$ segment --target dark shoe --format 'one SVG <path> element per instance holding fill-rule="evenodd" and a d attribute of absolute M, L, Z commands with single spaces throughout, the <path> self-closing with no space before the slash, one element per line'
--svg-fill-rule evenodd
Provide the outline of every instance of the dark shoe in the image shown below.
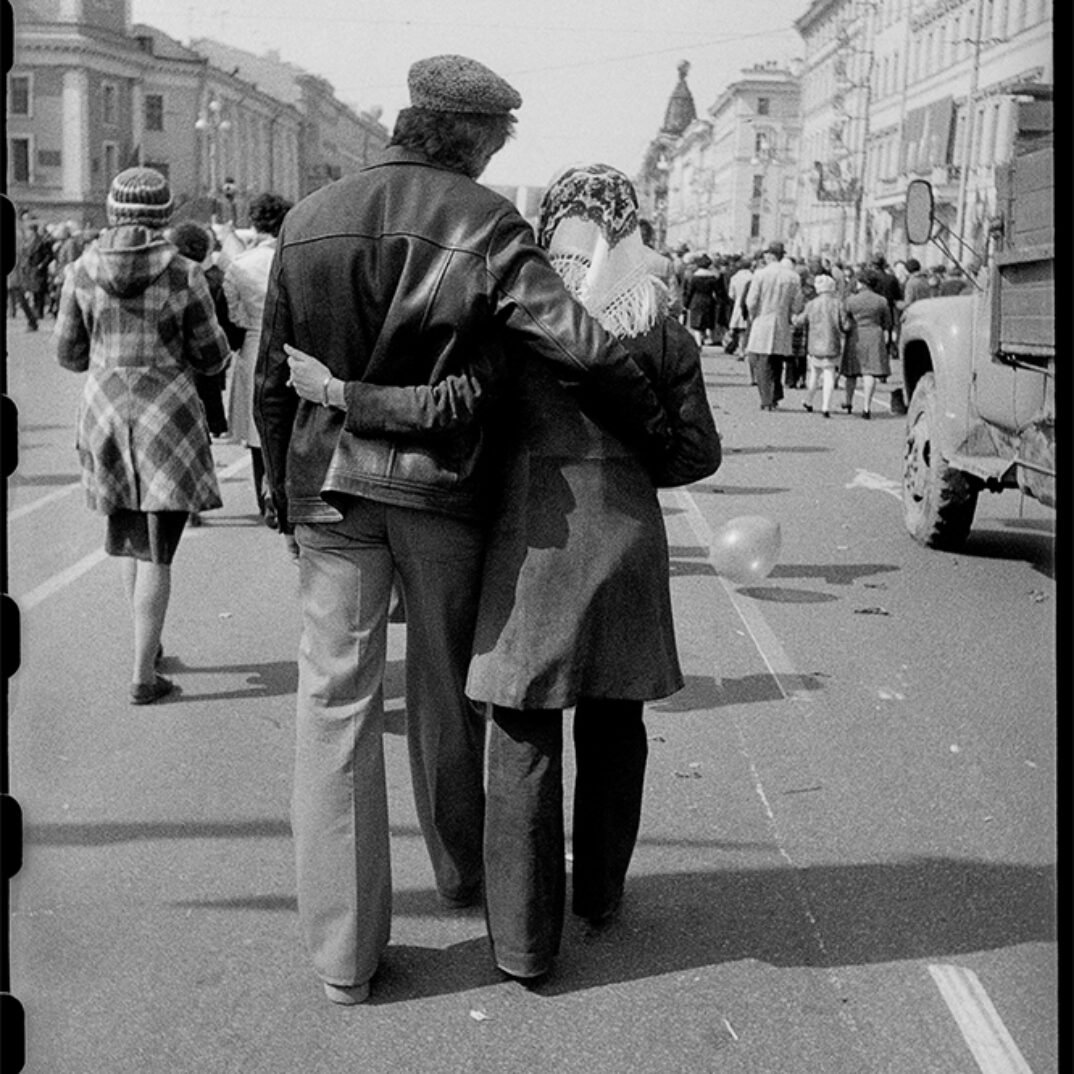
<path fill-rule="evenodd" d="M 814 409 L 812 405 L 803 401 L 802 405 L 804 410 L 810 413 L 812 413 Z"/>
<path fill-rule="evenodd" d="M 845 412 L 849 414 L 852 410 L 852 404 L 845 403 L 841 405 L 841 409 Z"/>
<path fill-rule="evenodd" d="M 155 702 L 170 693 L 174 688 L 174 683 L 165 677 L 158 674 L 154 682 L 150 683 L 136 683 L 131 685 L 130 692 L 130 704 L 135 705 L 145 705 Z"/>
<path fill-rule="evenodd" d="M 547 977 L 551 970 L 551 966 L 545 967 L 536 972 L 527 973 L 526 974 L 515 972 L 501 965 L 497 964 L 497 968 L 510 979 L 528 988 L 534 987 L 542 983 Z"/>
<path fill-rule="evenodd" d="M 370 985 L 368 981 L 363 984 L 354 986 L 338 986 L 324 983 L 323 988 L 326 998 L 339 1005 L 358 1005 L 366 1002 L 370 995 Z"/>
<path fill-rule="evenodd" d="M 822 414 L 825 419 L 830 418 L 831 416 L 830 412 L 825 410 L 826 411 L 822 411 Z"/>
<path fill-rule="evenodd" d="M 865 420 L 870 420 L 871 416 L 870 411 L 862 411 L 861 417 Z"/>

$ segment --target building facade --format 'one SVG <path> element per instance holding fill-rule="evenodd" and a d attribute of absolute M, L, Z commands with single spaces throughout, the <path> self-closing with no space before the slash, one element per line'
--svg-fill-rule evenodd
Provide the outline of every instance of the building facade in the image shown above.
<path fill-rule="evenodd" d="M 202 37 L 192 42 L 191 47 L 219 69 L 231 71 L 261 87 L 278 99 L 291 105 L 302 116 L 300 156 L 301 162 L 300 196 L 304 196 L 328 182 L 359 170 L 377 157 L 389 141 L 389 133 L 380 122 L 380 108 L 360 111 L 336 98 L 333 86 L 325 79 L 281 60 L 278 52 L 270 51 L 261 56 Z"/>
<path fill-rule="evenodd" d="M 29 208 L 48 223 L 69 220 L 99 227 L 105 220 L 105 201 L 112 176 L 135 163 L 156 167 L 168 176 L 177 204 L 177 218 L 231 218 L 244 225 L 250 199 L 269 190 L 293 200 L 370 161 L 387 142 L 388 133 L 378 120 L 336 100 L 329 82 L 294 68 L 278 84 L 239 63 L 221 64 L 203 50 L 185 46 L 152 27 L 130 23 L 130 0 L 14 0 L 15 46 L 7 99 L 8 195 L 20 209 Z"/>
<path fill-rule="evenodd" d="M 685 65 L 680 67 L 680 82 L 670 100 L 664 126 L 649 147 L 637 183 L 643 210 L 652 217 L 658 245 L 729 254 L 757 249 L 776 238 L 786 240 L 795 229 L 795 204 L 800 126 L 797 76 L 770 62 L 743 70 L 740 78 L 727 87 L 702 117 L 686 106 Z"/>
<path fill-rule="evenodd" d="M 984 251 L 988 222 L 995 210 L 995 166 L 1010 157 L 1015 109 L 1011 89 L 1022 83 L 1051 83 L 1051 0 L 816 0 L 795 24 L 803 40 L 805 57 L 802 84 L 802 155 L 799 251 L 857 260 L 879 251 L 890 259 L 925 253 L 906 244 L 903 204 L 910 179 L 927 178 L 933 185 L 940 220 L 967 244 L 962 254 Z"/>

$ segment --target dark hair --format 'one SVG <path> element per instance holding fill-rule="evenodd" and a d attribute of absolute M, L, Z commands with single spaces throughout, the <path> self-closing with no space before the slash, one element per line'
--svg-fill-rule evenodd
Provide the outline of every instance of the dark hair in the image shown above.
<path fill-rule="evenodd" d="M 205 259 L 212 246 L 212 240 L 207 229 L 201 225 L 191 221 L 187 221 L 177 225 L 172 229 L 171 236 L 172 241 L 177 248 L 180 254 L 199 264 Z"/>
<path fill-rule="evenodd" d="M 857 277 L 860 282 L 871 290 L 876 291 L 880 287 L 881 275 L 875 268 L 868 267 L 858 273 Z"/>
<path fill-rule="evenodd" d="M 638 218 L 638 228 L 643 244 L 652 247 L 655 236 L 653 225 L 648 219 L 642 218 Z"/>
<path fill-rule="evenodd" d="M 279 195 L 272 193 L 264 193 L 255 197 L 250 203 L 249 214 L 252 226 L 259 232 L 273 236 L 278 235 L 285 216 L 292 207 L 292 203 Z"/>
<path fill-rule="evenodd" d="M 514 115 L 433 111 L 425 108 L 409 107 L 399 112 L 389 144 L 414 150 L 437 164 L 475 179 L 480 175 L 491 156 L 500 150 L 512 136 L 515 122 Z"/>
<path fill-rule="evenodd" d="M 908 272 L 912 274 L 920 271 L 921 265 L 917 259 L 910 257 L 905 262 L 905 266 Z"/>

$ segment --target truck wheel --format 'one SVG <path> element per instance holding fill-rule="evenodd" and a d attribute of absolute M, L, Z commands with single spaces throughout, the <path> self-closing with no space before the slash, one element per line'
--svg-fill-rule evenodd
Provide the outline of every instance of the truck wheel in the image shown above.
<path fill-rule="evenodd" d="M 950 467 L 940 451 L 934 437 L 938 407 L 934 374 L 930 372 L 920 378 L 913 395 L 907 417 L 907 435 L 904 459 L 903 492 L 904 519 L 907 530 L 920 543 L 931 548 L 953 551 L 962 547 L 970 530 L 978 497 L 979 484 L 966 474 Z"/>

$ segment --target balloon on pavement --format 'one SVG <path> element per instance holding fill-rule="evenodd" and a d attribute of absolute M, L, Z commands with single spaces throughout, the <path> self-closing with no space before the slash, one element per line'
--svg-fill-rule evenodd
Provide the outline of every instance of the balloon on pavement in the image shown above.
<path fill-rule="evenodd" d="M 781 531 L 778 523 L 763 516 L 743 516 L 729 521 L 714 534 L 712 546 L 711 560 L 720 576 L 737 583 L 755 582 L 767 577 L 777 562 L 781 547 Z"/>

